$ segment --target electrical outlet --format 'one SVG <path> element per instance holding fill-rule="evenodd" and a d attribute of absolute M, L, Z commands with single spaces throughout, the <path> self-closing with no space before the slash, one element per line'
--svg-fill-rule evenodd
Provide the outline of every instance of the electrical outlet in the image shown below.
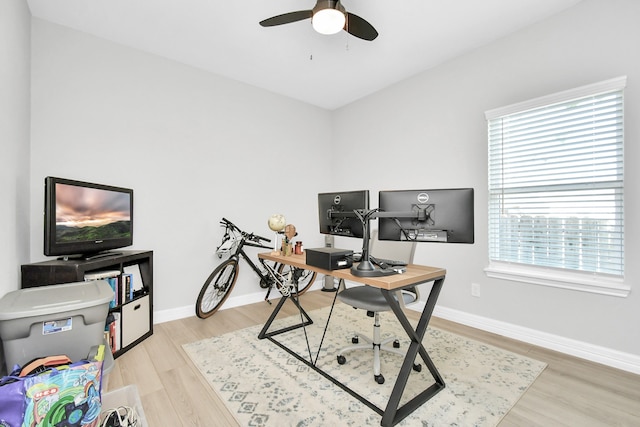
<path fill-rule="evenodd" d="M 480 297 L 480 284 L 476 283 L 472 283 L 471 286 L 471 292 L 472 296 L 476 297 Z"/>

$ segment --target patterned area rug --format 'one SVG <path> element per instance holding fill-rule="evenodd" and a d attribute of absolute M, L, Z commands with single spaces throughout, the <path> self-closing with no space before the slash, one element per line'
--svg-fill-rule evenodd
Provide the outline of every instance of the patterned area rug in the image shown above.
<path fill-rule="evenodd" d="M 183 345 L 184 350 L 242 426 L 380 426 L 381 417 L 365 405 L 268 340 L 257 340 L 261 325 Z M 425 335 L 424 344 L 447 387 L 398 424 L 403 426 L 496 426 L 544 369 L 546 364 L 438 329 L 429 327 Z M 372 352 L 362 350 L 346 353 L 347 363 L 339 366 L 336 359 L 339 349 L 349 345 L 355 331 L 371 337 L 373 320 L 362 311 L 336 303 L 319 357 L 316 353 L 330 308 L 308 312 L 315 324 L 279 335 L 276 339 L 308 357 L 307 339 L 311 348 L 311 356 L 318 359 L 317 365 L 381 408 L 385 407 L 403 357 L 390 353 L 383 353 L 381 368 L 386 380 L 381 386 L 373 380 Z M 412 371 L 402 401 L 407 401 L 434 382 L 425 366 L 421 372 Z M 381 313 L 382 337 L 397 336 L 403 349 L 408 347 L 408 339 L 392 313 Z M 299 315 L 275 320 L 271 330 L 300 321 Z"/>

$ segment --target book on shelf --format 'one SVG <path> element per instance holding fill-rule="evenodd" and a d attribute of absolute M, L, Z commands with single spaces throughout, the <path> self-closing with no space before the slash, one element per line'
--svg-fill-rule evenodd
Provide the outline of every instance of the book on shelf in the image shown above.
<path fill-rule="evenodd" d="M 114 296 L 112 300 L 109 305 L 110 308 L 113 308 L 120 304 L 119 291 L 119 277 L 110 277 L 105 279 L 113 291 L 114 292 Z"/>
<path fill-rule="evenodd" d="M 123 273 L 121 277 L 121 290 L 120 288 L 121 296 L 121 303 L 123 304 L 132 300 L 134 295 L 133 284 L 134 280 L 132 274 Z"/>
<path fill-rule="evenodd" d="M 108 331 L 104 332 L 108 334 L 108 342 L 111 348 L 112 353 L 117 352 L 121 347 L 121 334 L 120 313 L 116 312 L 112 313 L 113 317 L 111 321 L 108 326 Z"/>
<path fill-rule="evenodd" d="M 136 291 L 142 290 L 144 288 L 144 284 L 141 276 L 139 264 L 124 267 L 124 274 L 131 274 L 132 291 L 132 295 L 134 295 Z"/>
<path fill-rule="evenodd" d="M 121 274 L 120 270 L 110 270 L 103 270 L 87 272 L 84 275 L 84 281 L 105 280 L 110 286 L 114 292 L 114 299 L 110 302 L 109 307 L 112 308 L 116 307 L 119 303 L 120 299 L 118 297 L 118 284 L 119 278 Z"/>

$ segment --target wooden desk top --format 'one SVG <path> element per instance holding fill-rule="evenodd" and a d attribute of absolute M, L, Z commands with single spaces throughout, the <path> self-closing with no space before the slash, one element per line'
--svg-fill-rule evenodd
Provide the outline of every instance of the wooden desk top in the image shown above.
<path fill-rule="evenodd" d="M 327 270 L 308 265 L 306 263 L 306 258 L 305 254 L 297 255 L 283 256 L 279 254 L 274 255 L 271 253 L 261 253 L 257 255 L 263 259 L 314 271 L 342 279 L 390 290 L 432 281 L 445 276 L 447 271 L 442 268 L 411 264 L 406 267 L 406 272 L 389 276 L 375 277 L 359 277 L 352 274 L 350 268 L 333 270 Z"/>

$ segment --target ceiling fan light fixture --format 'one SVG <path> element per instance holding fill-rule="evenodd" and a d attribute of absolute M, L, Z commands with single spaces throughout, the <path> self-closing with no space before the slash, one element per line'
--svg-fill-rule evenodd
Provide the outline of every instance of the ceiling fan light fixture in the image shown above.
<path fill-rule="evenodd" d="M 335 34 L 344 29 L 347 33 L 363 40 L 370 41 L 376 39 L 378 33 L 374 27 L 364 19 L 354 14 L 347 12 L 340 0 L 316 0 L 316 5 L 310 10 L 301 10 L 274 16 L 259 22 L 260 26 L 267 27 L 281 25 L 304 20 L 311 19 L 313 29 L 319 33 L 327 35 Z"/>
<path fill-rule="evenodd" d="M 312 25 L 315 31 L 321 34 L 329 35 L 338 33 L 340 31 L 344 28 L 346 20 L 345 14 L 341 10 L 330 8 L 326 8 L 315 12 L 312 18 Z"/>

